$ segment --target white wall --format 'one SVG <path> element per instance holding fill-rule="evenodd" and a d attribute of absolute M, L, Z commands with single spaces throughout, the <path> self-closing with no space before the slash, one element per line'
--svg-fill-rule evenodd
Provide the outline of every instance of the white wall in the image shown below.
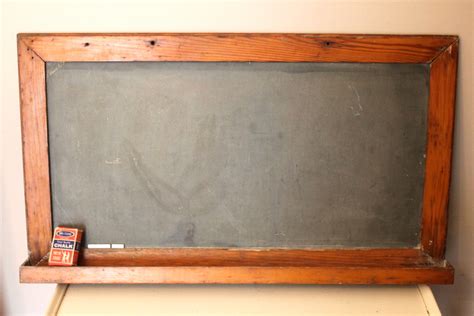
<path fill-rule="evenodd" d="M 16 49 L 16 34 L 20 32 L 237 32 L 290 32 L 345 33 L 452 34 L 461 36 L 459 81 L 457 100 L 454 159 L 454 169 L 451 196 L 449 233 L 447 258 L 457 267 L 455 286 L 435 287 L 435 293 L 443 311 L 448 315 L 474 315 L 473 299 L 474 277 L 473 243 L 474 191 L 474 109 L 472 101 L 473 33 L 473 1 L 446 0 L 442 1 L 417 0 L 385 1 L 323 1 L 277 0 L 193 1 L 125 0 L 111 1 L 73 0 L 65 1 L 53 0 L 40 2 L 31 0 L 12 1 L 6 0 L 2 6 L 2 64 L 1 143 L 2 155 L 1 216 L 2 224 L 1 235 L 3 294 L 0 303 L 6 315 L 31 314 L 42 314 L 55 286 L 49 285 L 20 285 L 18 281 L 18 267 L 27 256 L 23 187 Z"/>

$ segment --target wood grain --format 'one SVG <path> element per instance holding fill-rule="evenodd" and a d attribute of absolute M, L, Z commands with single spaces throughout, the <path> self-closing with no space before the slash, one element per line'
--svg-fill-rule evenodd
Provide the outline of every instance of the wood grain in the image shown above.
<path fill-rule="evenodd" d="M 431 63 L 430 78 L 429 111 L 428 116 L 428 136 L 424 194 L 422 228 L 422 249 L 435 258 L 444 258 L 447 229 L 447 214 L 451 169 L 454 115 L 458 51 L 458 40 L 451 45 L 438 57 Z"/>
<path fill-rule="evenodd" d="M 20 39 L 46 61 L 62 62 L 81 61 L 235 61 L 286 62 L 354 62 L 377 63 L 428 63 L 456 39 L 451 36 L 408 36 L 386 35 L 282 34 L 188 34 L 181 34 L 21 34 Z"/>
<path fill-rule="evenodd" d="M 21 282 L 46 283 L 178 283 L 196 284 L 224 283 L 243 284 L 251 283 L 268 284 L 416 284 L 421 283 L 448 284 L 453 282 L 454 269 L 444 260 L 435 261 L 417 249 L 408 249 L 292 250 L 281 249 L 263 250 L 210 249 L 177 248 L 173 249 L 159 249 L 85 250 L 79 267 L 48 267 L 46 258 L 34 266 L 27 262 L 21 268 Z"/>
<path fill-rule="evenodd" d="M 25 194 L 28 242 L 28 248 L 31 261 L 36 262 L 49 251 L 52 233 L 51 214 L 49 169 L 46 100 L 45 73 L 45 63 L 37 54 L 25 45 L 22 41 L 18 41 L 19 77 L 20 83 L 21 116 L 23 149 Z"/>
<path fill-rule="evenodd" d="M 220 267 L 195 266 L 191 267 L 186 266 L 174 267 L 39 267 L 23 266 L 20 270 L 20 282 L 39 283 L 116 283 L 139 284 L 155 283 L 172 284 L 449 284 L 453 282 L 453 270 L 451 266 L 440 266 L 386 267 L 382 266 L 370 267 L 289 267 L 254 267 L 250 266 Z"/>
<path fill-rule="evenodd" d="M 337 249 L 316 250 L 282 249 L 238 249 L 234 248 L 228 249 L 202 248 L 164 248 L 160 249 L 140 248 L 130 248 L 126 249 L 83 249 L 78 265 L 87 266 L 198 266 L 332 266 L 336 265 L 340 267 L 356 265 L 365 267 L 386 265 L 387 266 L 428 266 L 433 264 L 433 260 L 428 256 L 424 255 L 419 249 Z M 48 265 L 46 261 L 37 265 Z"/>

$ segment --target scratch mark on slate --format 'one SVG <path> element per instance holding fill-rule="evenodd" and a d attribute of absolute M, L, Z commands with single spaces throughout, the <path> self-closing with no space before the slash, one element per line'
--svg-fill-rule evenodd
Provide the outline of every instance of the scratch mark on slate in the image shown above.
<path fill-rule="evenodd" d="M 195 225 L 194 223 L 190 223 L 187 228 L 186 235 L 184 239 L 185 244 L 188 246 L 194 246 L 195 244 L 194 239 L 195 229 Z"/>
<path fill-rule="evenodd" d="M 353 86 L 350 83 L 348 86 L 356 96 L 357 98 L 357 105 L 358 109 L 355 109 L 354 106 L 350 106 L 354 116 L 360 116 L 363 111 L 363 106 L 362 108 L 360 96 L 357 89 Z"/>
<path fill-rule="evenodd" d="M 125 145 L 130 158 L 132 170 L 148 193 L 160 208 L 169 213 L 175 213 L 176 211 L 189 210 L 189 203 L 179 191 L 155 175 L 142 163 L 142 160 L 135 148 L 129 142 L 125 142 Z M 163 199 L 163 193 L 164 193 L 168 199 L 172 199 L 175 201 L 165 202 Z"/>
<path fill-rule="evenodd" d="M 48 78 L 52 76 L 59 70 L 63 67 L 65 63 L 63 62 L 59 63 L 57 63 L 56 66 L 49 71 L 48 70 L 47 77 Z"/>
<path fill-rule="evenodd" d="M 116 157 L 118 158 L 116 158 L 112 160 L 105 160 L 105 164 L 112 165 L 117 165 L 122 163 L 120 158 Z"/>

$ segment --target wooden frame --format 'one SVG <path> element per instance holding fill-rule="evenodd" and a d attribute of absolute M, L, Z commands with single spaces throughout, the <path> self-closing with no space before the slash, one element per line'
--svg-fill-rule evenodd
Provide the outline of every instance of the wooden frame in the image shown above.
<path fill-rule="evenodd" d="M 224 283 L 347 284 L 374 284 L 453 283 L 454 269 L 444 259 L 446 238 L 448 197 L 450 178 L 458 44 L 457 36 L 334 35 L 296 34 L 19 34 L 18 44 L 25 189 L 29 258 L 20 268 L 20 282 L 85 283 Z M 424 63 L 430 65 L 428 138 L 422 219 L 421 245 L 413 249 L 349 249 L 333 250 L 303 249 L 299 250 L 277 249 L 218 249 L 210 248 L 85 250 L 77 268 L 48 267 L 46 263 L 52 232 L 46 100 L 45 62 L 73 62 L 74 61 L 230 61 L 400 63 Z"/>

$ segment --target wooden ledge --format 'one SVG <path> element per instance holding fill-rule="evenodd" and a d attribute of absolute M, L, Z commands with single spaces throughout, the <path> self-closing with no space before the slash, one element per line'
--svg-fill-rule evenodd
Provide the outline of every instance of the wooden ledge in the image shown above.
<path fill-rule="evenodd" d="M 20 268 L 20 282 L 25 283 L 98 283 L 143 284 L 159 283 L 166 284 L 340 284 L 452 284 L 454 277 L 454 268 L 444 260 L 436 262 L 416 249 L 323 250 L 244 250 L 214 249 L 126 249 L 122 250 L 86 250 L 78 267 L 48 267 L 46 257 L 33 266 L 28 260 Z M 344 258 L 352 257 L 350 265 Z M 389 256 L 396 251 L 399 256 Z M 203 258 L 203 250 L 208 256 Z M 352 262 L 357 257 L 358 263 Z"/>

